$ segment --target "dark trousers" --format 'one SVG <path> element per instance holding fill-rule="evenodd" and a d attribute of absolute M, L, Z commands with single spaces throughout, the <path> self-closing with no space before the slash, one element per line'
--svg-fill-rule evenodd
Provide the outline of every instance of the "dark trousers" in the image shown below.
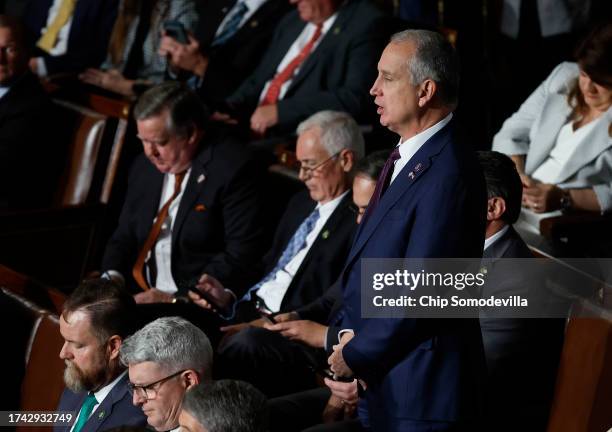
<path fill-rule="evenodd" d="M 215 374 L 216 378 L 238 379 L 250 382 L 269 397 L 274 397 L 293 393 L 314 387 L 317 382 L 310 366 L 317 364 L 325 364 L 326 356 L 324 351 L 308 347 L 302 344 L 290 341 L 278 333 L 272 332 L 262 328 L 249 327 L 227 338 L 218 348 L 215 363 Z"/>

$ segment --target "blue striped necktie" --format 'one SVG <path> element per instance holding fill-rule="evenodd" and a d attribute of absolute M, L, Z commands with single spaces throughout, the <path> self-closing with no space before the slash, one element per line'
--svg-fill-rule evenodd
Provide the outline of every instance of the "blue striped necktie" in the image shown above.
<path fill-rule="evenodd" d="M 243 2 L 239 1 L 233 9 L 234 9 L 233 15 L 229 18 L 220 34 L 214 38 L 211 46 L 216 46 L 224 44 L 228 40 L 239 30 L 241 21 L 245 15 L 248 11 L 247 5 Z"/>

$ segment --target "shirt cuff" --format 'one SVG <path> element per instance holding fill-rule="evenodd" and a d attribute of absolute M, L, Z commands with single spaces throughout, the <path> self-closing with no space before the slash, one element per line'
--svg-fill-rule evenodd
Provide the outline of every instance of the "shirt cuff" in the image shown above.
<path fill-rule="evenodd" d="M 338 332 L 338 341 L 340 342 L 341 339 L 343 334 L 346 333 L 352 333 L 353 335 L 355 334 L 353 329 L 343 329 Z"/>
<path fill-rule="evenodd" d="M 37 75 L 40 77 L 45 77 L 48 75 L 48 71 L 43 57 L 38 57 L 36 58 L 37 68 Z"/>
<path fill-rule="evenodd" d="M 117 271 L 113 270 L 107 270 L 101 274 L 100 278 L 110 280 L 121 285 L 123 288 L 125 285 L 125 279 L 122 274 Z"/>

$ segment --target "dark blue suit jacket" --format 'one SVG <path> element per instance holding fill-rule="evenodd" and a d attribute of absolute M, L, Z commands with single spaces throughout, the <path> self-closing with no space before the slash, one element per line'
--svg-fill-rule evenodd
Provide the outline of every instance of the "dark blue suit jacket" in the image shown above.
<path fill-rule="evenodd" d="M 67 54 L 59 56 L 51 56 L 39 50 L 34 56 L 43 56 L 49 74 L 64 72 L 78 72 L 88 67 L 99 67 L 106 56 L 107 47 L 117 14 L 119 0 L 77 0 L 69 35 Z M 23 18 L 32 38 L 32 42 L 36 44 L 41 34 L 41 30 L 46 27 L 49 10 L 53 4 L 53 0 L 30 0 Z"/>
<path fill-rule="evenodd" d="M 81 430 L 81 432 L 95 432 L 107 430 L 116 427 L 125 425 L 132 426 L 146 426 L 147 420 L 140 407 L 133 405 L 132 398 L 127 386 L 129 375 L 125 374 L 98 407 Z M 66 388 L 61 397 L 58 407 L 58 411 L 74 411 L 76 416 L 82 405 L 88 392 L 82 392 L 76 394 Z M 55 426 L 54 432 L 68 432 L 72 426 L 63 427 Z"/>
<path fill-rule="evenodd" d="M 355 329 L 355 338 L 344 347 L 343 356 L 349 367 L 369 384 L 366 394 L 372 429 L 376 431 L 392 431 L 411 430 L 406 421 L 469 421 L 480 414 L 481 378 L 485 370 L 480 330 L 476 319 L 361 319 L 361 258 L 387 258 L 410 257 L 438 258 L 447 257 L 478 257 L 482 255 L 487 200 L 484 180 L 472 150 L 453 141 L 450 126 L 446 126 L 425 143 L 402 170 L 358 231 L 342 277 L 345 308 L 342 327 Z"/>

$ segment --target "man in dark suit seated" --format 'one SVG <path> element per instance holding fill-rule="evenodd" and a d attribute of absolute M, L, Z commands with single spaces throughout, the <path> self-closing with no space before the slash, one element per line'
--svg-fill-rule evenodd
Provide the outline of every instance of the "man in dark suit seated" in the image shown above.
<path fill-rule="evenodd" d="M 29 52 L 27 48 L 25 30 L 22 24 L 12 17 L 0 15 L 0 209 L 8 207 L 41 207 L 50 202 L 53 167 L 47 156 L 51 154 L 52 146 L 49 140 L 49 122 L 52 111 L 50 100 L 35 76 L 28 69 L 27 65 Z"/>
<path fill-rule="evenodd" d="M 265 322 L 260 316 L 258 309 L 272 313 L 291 311 L 318 298 L 337 279 L 353 237 L 355 225 L 350 193 L 351 175 L 355 161 L 362 156 L 364 149 L 363 138 L 355 121 L 346 113 L 323 111 L 312 116 L 299 126 L 296 153 L 300 166 L 299 175 L 309 192 L 301 192 L 292 199 L 278 227 L 272 247 L 263 259 L 265 270 L 260 281 L 249 289 L 246 295 L 236 298 L 211 276 L 204 276 L 197 287 L 212 299 L 219 309 L 227 318 L 239 323 L 226 328 L 226 342 L 218 354 L 225 359 L 218 364 L 225 371 L 220 374 L 232 376 L 236 370 L 241 374 L 238 378 L 248 380 L 257 379 L 261 374 L 248 372 L 259 367 L 253 363 L 241 359 L 252 358 L 248 351 L 260 342 L 242 344 L 243 341 L 269 337 L 269 332 L 261 328 Z M 284 382 L 280 379 L 273 384 L 263 379 L 260 388 L 274 394 L 277 390 L 265 386 L 303 386 L 299 379 Z M 196 303 L 207 308 L 211 305 L 196 294 L 189 293 Z"/>
<path fill-rule="evenodd" d="M 92 432 L 100 431 L 119 426 L 145 426 L 146 418 L 140 410 L 132 404 L 132 397 L 128 390 L 129 380 L 124 366 L 120 363 L 119 356 L 120 349 L 125 340 L 135 329 L 135 306 L 133 298 L 111 281 L 97 279 L 83 282 L 71 295 L 64 304 L 60 320 L 60 332 L 65 341 L 59 354 L 66 364 L 64 379 L 66 386 L 57 409 L 61 411 L 77 412 L 74 427 L 55 427 L 56 432 L 79 432 L 83 429 Z"/>
<path fill-rule="evenodd" d="M 159 54 L 168 57 L 172 66 L 180 76 L 182 72 L 188 72 L 193 75 L 189 79 L 189 83 L 194 85 L 205 102 L 212 104 L 225 100 L 256 68 L 268 45 L 278 22 L 289 9 L 288 0 L 216 0 L 203 2 L 200 22 L 195 35 L 189 35 L 189 44 L 183 44 L 168 35 L 162 38 Z"/>
<path fill-rule="evenodd" d="M 225 100 L 225 107 L 220 107 L 215 117 L 228 122 L 233 118 L 247 125 L 256 135 L 263 135 L 272 129 L 279 134 L 292 133 L 299 122 L 315 112 L 326 109 L 347 111 L 359 122 L 366 121 L 369 111 L 367 89 L 372 81 L 377 58 L 385 42 L 387 34 L 384 15 L 367 0 L 301 0 L 293 2 L 298 8 L 284 17 L 277 27 L 271 42 L 255 71 Z"/>
<path fill-rule="evenodd" d="M 35 51 L 30 62 L 30 66 L 33 72 L 40 76 L 47 76 L 60 73 L 78 72 L 88 67 L 98 67 L 103 61 L 106 55 L 108 42 L 117 14 L 119 0 L 29 0 L 23 18 L 30 33 L 31 39 L 35 44 Z"/>
<path fill-rule="evenodd" d="M 187 290 L 195 285 L 202 273 L 212 275 L 229 286 L 241 287 L 251 282 L 261 250 L 262 230 L 260 197 L 261 192 L 259 187 L 263 172 L 249 151 L 224 131 L 216 131 L 205 124 L 205 109 L 197 95 L 179 83 L 169 82 L 153 88 L 143 94 L 136 105 L 134 111 L 139 137 L 144 147 L 144 153 L 134 162 L 128 182 L 128 189 L 118 226 L 107 245 L 102 263 L 103 276 L 122 281 L 130 288 L 140 292 L 135 296 L 137 303 L 173 303 L 177 297 L 186 297 Z"/>
<path fill-rule="evenodd" d="M 362 421 L 376 431 L 428 431 L 473 430 L 479 415 L 482 391 L 481 380 L 485 366 L 479 325 L 477 319 L 362 318 L 362 280 L 361 264 L 363 258 L 466 258 L 482 256 L 485 226 L 486 192 L 482 174 L 473 151 L 455 140 L 452 133 L 452 114 L 457 104 L 458 60 L 453 48 L 441 34 L 424 30 L 407 30 L 393 36 L 378 62 L 378 76 L 370 92 L 375 98 L 381 124 L 400 135 L 400 142 L 387 161 L 347 259 L 340 281 L 343 292 L 343 309 L 331 323 L 343 327 L 341 340 L 328 360 L 332 370 L 339 377 L 358 377 L 365 385 L 364 399 L 368 411 L 358 413 Z"/>
<path fill-rule="evenodd" d="M 206 385 L 210 382 L 213 360 L 212 345 L 204 332 L 186 320 L 175 316 L 156 319 L 145 326 L 126 339 L 120 350 L 121 363 L 128 367 L 128 371 L 133 404 L 146 415 L 148 425 L 158 432 L 179 432 L 179 417 L 184 396 L 187 391 L 199 384 Z"/>
<path fill-rule="evenodd" d="M 546 427 L 563 340 L 565 319 L 507 318 L 493 317 L 483 309 L 479 315 L 487 365 L 486 430 L 507 431 L 525 430 L 544 431 Z M 525 273 L 518 271 L 509 274 L 496 272 L 496 261 L 514 258 L 533 258 L 531 251 L 513 228 L 521 210 L 522 183 L 513 161 L 507 156 L 497 152 L 478 152 L 479 162 L 483 169 L 487 185 L 488 197 L 486 237 L 483 255 L 488 267 L 488 279 L 482 294 L 483 299 L 491 296 L 504 297 L 514 295 L 535 298 L 526 293 L 534 284 Z"/>

